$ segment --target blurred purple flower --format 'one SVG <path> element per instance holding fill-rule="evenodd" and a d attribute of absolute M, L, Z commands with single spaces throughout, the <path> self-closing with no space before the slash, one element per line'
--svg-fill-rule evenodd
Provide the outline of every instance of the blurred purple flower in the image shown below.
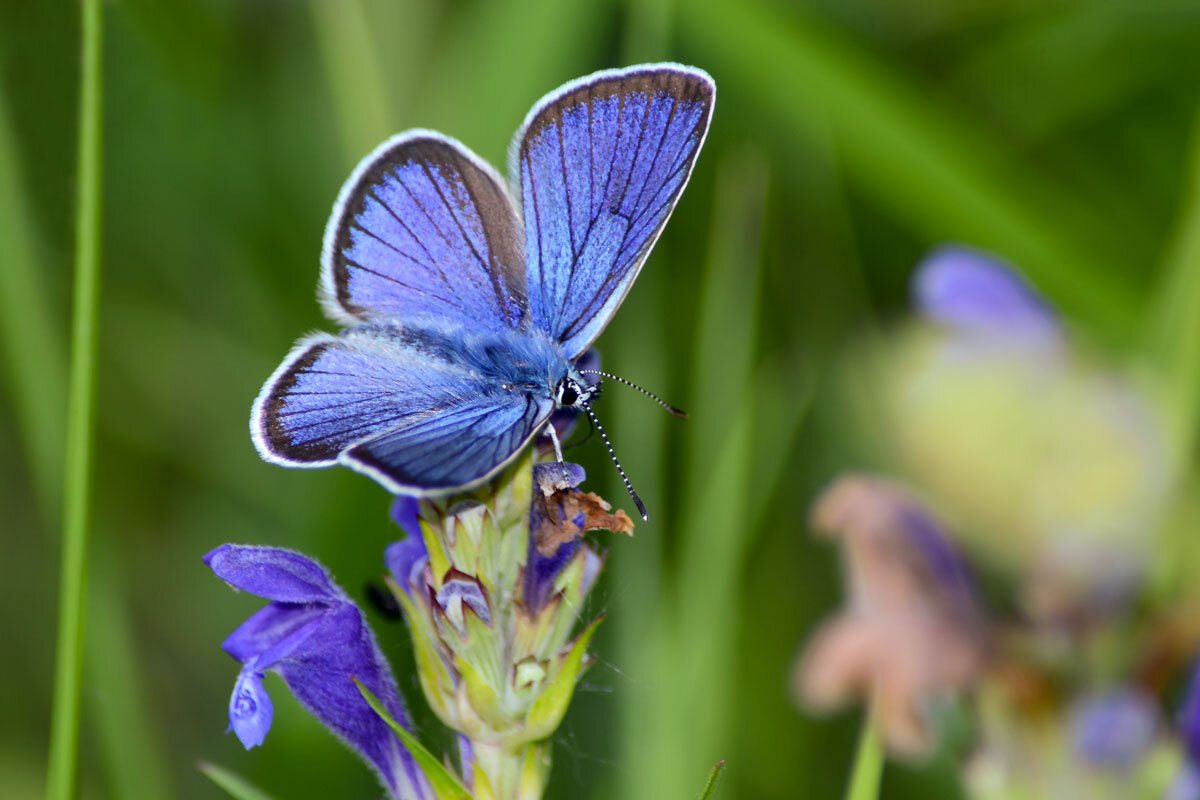
<path fill-rule="evenodd" d="M 1193 668 L 1193 672 L 1184 701 L 1177 718 L 1178 731 L 1189 759 L 1194 768 L 1200 768 L 1200 658 L 1198 658 Z"/>
<path fill-rule="evenodd" d="M 365 701 L 351 678 L 358 678 L 402 725 L 410 724 L 390 670 L 360 610 L 336 584 L 320 564 L 286 549 L 226 544 L 208 553 L 203 559 L 216 575 L 235 588 L 271 600 L 227 638 L 221 647 L 243 665 L 230 704 L 230 726 L 247 749 L 261 744 L 272 722 L 272 704 L 260 681 L 266 671 L 279 674 L 300 703 L 317 719 L 360 754 L 375 771 L 394 798 L 427 798 L 429 788 L 399 739 Z"/>
<path fill-rule="evenodd" d="M 820 710 L 841 705 L 857 694 L 873 704 L 882 735 L 893 753 L 917 757 L 928 752 L 933 740 L 928 719 L 929 701 L 941 693 L 970 687 L 981 671 L 985 656 L 985 626 L 968 570 L 934 518 L 903 490 L 884 480 L 863 476 L 842 477 L 819 497 L 812 516 L 814 529 L 841 541 L 849 597 L 843 612 L 823 625 L 808 644 L 796 673 L 798 694 L 808 704 Z"/>
<path fill-rule="evenodd" d="M 972 340 L 1056 347 L 1062 335 L 1061 322 L 1052 308 L 1016 271 L 998 259 L 965 247 L 947 245 L 934 250 L 920 263 L 912 282 L 913 301 L 918 311 L 929 320 L 948 327 Z"/>
<path fill-rule="evenodd" d="M 1158 731 L 1158 710 L 1154 698 L 1140 688 L 1128 687 L 1087 698 L 1077 705 L 1071 716 L 1070 726 L 1075 753 L 1085 762 L 1097 766 L 1124 769 L 1135 765 L 1152 745 Z"/>
<path fill-rule="evenodd" d="M 1200 770 L 1191 761 L 1187 761 L 1174 776 L 1164 795 L 1164 800 L 1200 800 Z"/>
<path fill-rule="evenodd" d="M 573 559 L 581 546 L 580 539 L 584 531 L 601 529 L 632 534 L 633 522 L 622 510 L 610 514 L 611 506 L 597 496 L 577 489 L 585 478 L 585 471 L 580 465 L 557 462 L 546 462 L 533 465 L 534 486 L 529 517 L 530 533 L 526 565 L 523 603 L 528 614 L 536 615 L 551 598 L 556 577 Z M 585 548 L 586 568 L 584 578 L 584 594 L 591 585 L 599 571 L 600 557 Z"/>

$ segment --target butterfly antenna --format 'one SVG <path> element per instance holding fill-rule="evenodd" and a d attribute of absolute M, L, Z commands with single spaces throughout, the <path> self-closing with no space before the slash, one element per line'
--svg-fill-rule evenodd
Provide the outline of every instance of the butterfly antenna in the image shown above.
<path fill-rule="evenodd" d="M 648 513 L 643 503 L 632 486 L 618 459 L 607 435 L 593 411 L 587 404 L 581 403 L 579 405 L 586 413 L 600 435 L 617 470 L 627 490 L 634 502 L 644 521 L 649 521 Z"/>
<path fill-rule="evenodd" d="M 688 418 L 687 413 L 667 403 L 651 392 L 627 380 L 615 375 L 605 372 L 597 370 L 578 370 L 583 374 L 595 374 L 618 382 L 636 390 L 651 398 L 666 410 L 677 417 L 684 419 Z"/>

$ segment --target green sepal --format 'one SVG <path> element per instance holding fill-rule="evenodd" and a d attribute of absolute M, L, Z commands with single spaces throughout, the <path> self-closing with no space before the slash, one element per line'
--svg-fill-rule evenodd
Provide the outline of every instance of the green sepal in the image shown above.
<path fill-rule="evenodd" d="M 548 747 L 538 744 L 533 744 L 526 748 L 525 757 L 522 763 L 518 793 L 519 800 L 541 800 L 544 794 L 551 764 Z"/>
<path fill-rule="evenodd" d="M 700 794 L 698 800 L 712 800 L 715 796 L 718 785 L 725 769 L 725 762 L 723 758 L 714 765 Z"/>
<path fill-rule="evenodd" d="M 478 764 L 473 764 L 472 775 L 474 783 L 473 788 L 473 797 L 477 800 L 498 800 L 497 796 L 488 775 Z"/>
<path fill-rule="evenodd" d="M 399 737 L 406 748 L 429 781 L 437 800 L 472 800 L 470 793 L 465 789 L 454 774 L 436 758 L 410 733 L 402 726 L 396 722 L 373 694 L 356 678 L 352 678 L 363 697 L 380 718 L 384 720 Z"/>
<path fill-rule="evenodd" d="M 548 682 L 531 707 L 527 716 L 524 737 L 528 742 L 547 738 L 560 724 L 572 697 L 579 674 L 581 670 L 586 649 L 597 627 L 604 617 L 599 617 L 587 626 L 574 643 L 554 678 Z"/>
<path fill-rule="evenodd" d="M 414 647 L 414 657 L 420 684 L 428 702 L 443 723 L 452 728 L 456 727 L 457 721 L 452 710 L 452 699 L 455 689 L 455 677 L 448 672 L 446 666 L 436 651 L 437 644 L 422 607 L 397 586 L 391 578 L 386 578 L 387 582 L 403 611 L 410 631 Z"/>
<path fill-rule="evenodd" d="M 445 575 L 452 565 L 433 526 L 422 518 L 419 518 L 422 536 L 429 559 L 430 568 L 435 589 L 440 589 Z"/>
<path fill-rule="evenodd" d="M 271 796 L 259 789 L 237 774 L 217 765 L 202 761 L 198 761 L 195 767 L 236 800 L 274 800 Z"/>
<path fill-rule="evenodd" d="M 494 730 L 500 731 L 508 727 L 511 721 L 505 718 L 502 710 L 500 697 L 491 685 L 463 658 L 457 658 L 456 662 L 466 693 L 469 704 L 481 720 Z"/>

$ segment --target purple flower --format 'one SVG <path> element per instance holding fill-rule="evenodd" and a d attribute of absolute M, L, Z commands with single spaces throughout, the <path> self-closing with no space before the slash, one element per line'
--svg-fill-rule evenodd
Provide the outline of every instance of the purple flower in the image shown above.
<path fill-rule="evenodd" d="M 272 722 L 272 704 L 260 681 L 267 671 L 280 675 L 299 702 L 317 719 L 360 754 L 376 772 L 394 798 L 427 798 L 427 785 L 398 738 L 364 700 L 351 678 L 358 678 L 402 725 L 410 725 L 393 677 L 360 610 L 334 582 L 321 564 L 286 549 L 226 544 L 205 555 L 204 560 L 214 573 L 233 587 L 272 601 L 234 631 L 221 647 L 243 665 L 230 704 L 230 726 L 247 749 L 261 744 Z"/>
<path fill-rule="evenodd" d="M 1057 346 L 1062 335 L 1060 319 L 1050 306 L 1017 272 L 997 259 L 978 251 L 959 246 L 943 246 L 930 253 L 920 264 L 912 282 L 914 304 L 923 316 L 971 340 L 1035 346 Z"/>
<path fill-rule="evenodd" d="M 1149 749 L 1158 731 L 1158 710 L 1153 698 L 1138 688 L 1124 688 L 1088 698 L 1076 707 L 1071 717 L 1071 730 L 1075 750 L 1080 758 L 1092 765 L 1121 769 L 1133 766 Z"/>
<path fill-rule="evenodd" d="M 1184 702 L 1177 719 L 1178 730 L 1190 760 L 1194 765 L 1200 765 L 1200 660 L 1198 658 Z"/>
<path fill-rule="evenodd" d="M 1194 764 L 1189 761 L 1182 766 L 1173 778 L 1164 795 L 1164 800 L 1200 800 L 1200 770 Z"/>
<path fill-rule="evenodd" d="M 596 495 L 577 490 L 585 478 L 584 470 L 580 465 L 557 462 L 546 462 L 533 465 L 534 486 L 529 518 L 530 532 L 526 565 L 523 603 L 528 614 L 536 615 L 552 597 L 555 578 L 572 561 L 581 546 L 580 539 L 584 531 L 601 529 L 632 534 L 632 520 L 621 510 L 610 514 L 611 506 Z M 586 568 L 584 579 L 585 593 L 599 572 L 600 558 L 585 547 Z"/>

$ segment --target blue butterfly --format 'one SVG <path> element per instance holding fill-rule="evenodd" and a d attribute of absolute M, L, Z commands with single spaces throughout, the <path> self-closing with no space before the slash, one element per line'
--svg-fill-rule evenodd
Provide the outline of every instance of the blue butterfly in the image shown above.
<path fill-rule="evenodd" d="M 341 191 L 324 235 L 320 297 L 328 317 L 347 326 L 337 335 L 317 333 L 301 339 L 266 383 L 254 403 L 250 426 L 255 447 L 265 460 L 286 466 L 313 468 L 341 464 L 372 477 L 393 493 L 422 496 L 447 494 L 482 484 L 510 463 L 534 437 L 557 409 L 582 410 L 595 422 L 589 403 L 599 384 L 578 364 L 608 323 L 628 292 L 686 185 L 709 127 L 716 87 L 707 72 L 676 64 L 653 64 L 595 73 L 558 88 L 536 104 L 509 146 L 509 190 L 494 169 L 456 140 L 428 130 L 411 130 L 386 141 L 358 165 Z"/>

